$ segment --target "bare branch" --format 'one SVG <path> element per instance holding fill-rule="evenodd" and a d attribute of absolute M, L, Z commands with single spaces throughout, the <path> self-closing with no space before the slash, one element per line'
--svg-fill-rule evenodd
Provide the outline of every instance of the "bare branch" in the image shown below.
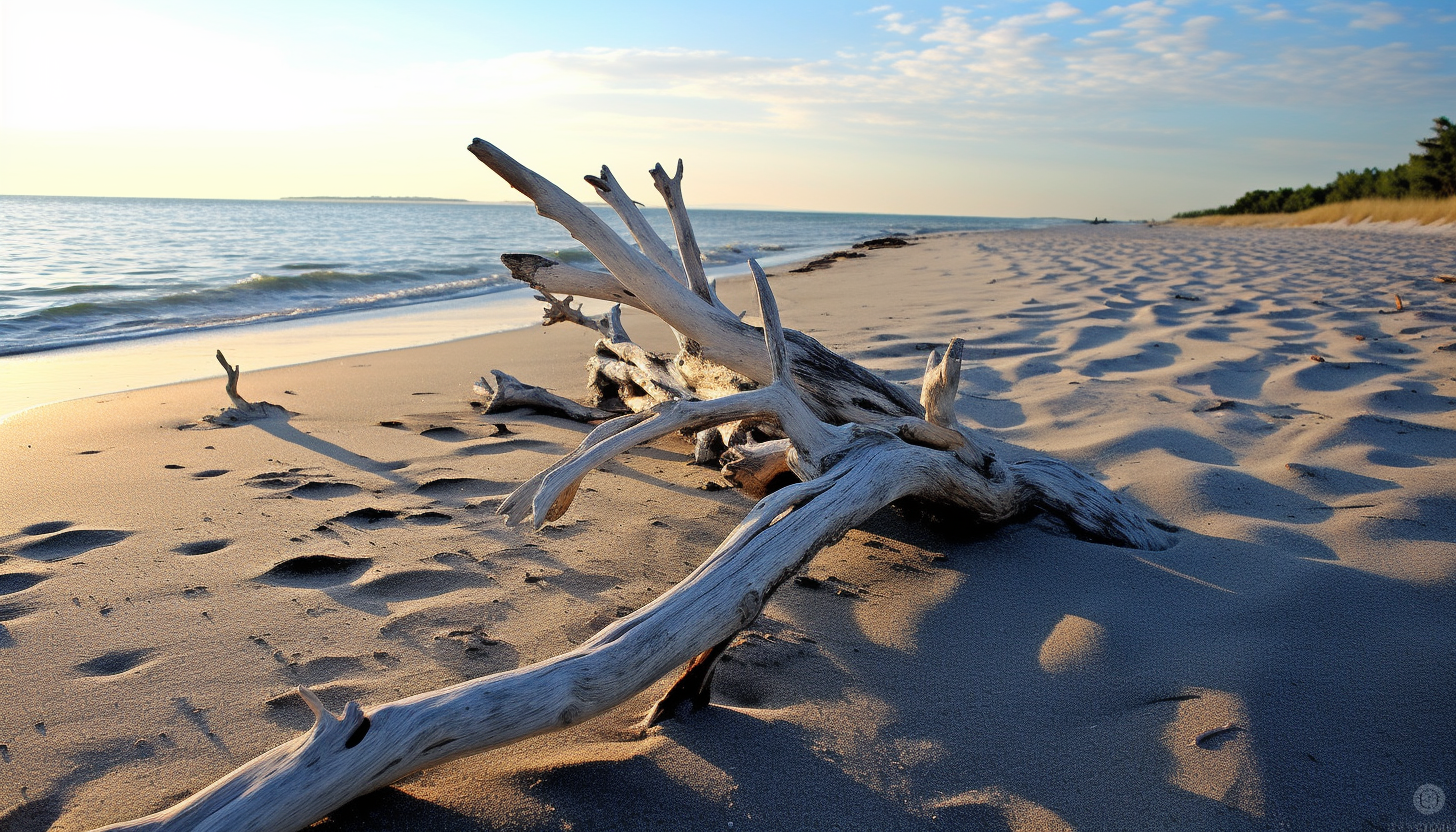
<path fill-rule="evenodd" d="M 240 377 L 240 366 L 231 365 L 220 349 L 214 355 L 226 372 L 227 379 L 225 390 L 233 406 L 225 409 L 216 414 L 204 416 L 202 420 L 223 427 L 236 426 L 263 419 L 278 417 L 285 418 L 296 414 L 280 406 L 265 401 L 251 402 L 241 397 L 237 390 Z"/>
<path fill-rule="evenodd" d="M 597 408 L 588 407 L 535 386 L 528 385 L 499 370 L 491 370 L 496 382 L 494 387 L 482 377 L 475 384 L 476 392 L 487 398 L 482 414 L 496 413 L 524 407 L 578 421 L 593 421 L 613 418 L 619 414 Z"/>
<path fill-rule="evenodd" d="M 628 196 L 619 181 L 614 178 L 607 166 L 603 165 L 600 177 L 586 176 L 585 180 L 595 188 L 602 199 L 609 204 L 623 221 L 645 255 L 682 285 L 689 286 L 689 280 L 682 263 L 646 220 L 635 201 Z"/>
<path fill-rule="evenodd" d="M 654 184 L 664 200 L 674 227 L 683 266 L 686 272 L 687 284 L 692 291 L 707 302 L 722 308 L 711 288 L 702 265 L 702 256 L 682 196 L 681 184 L 684 170 L 683 162 L 679 158 L 675 175 L 670 178 L 659 163 L 650 172 Z"/>

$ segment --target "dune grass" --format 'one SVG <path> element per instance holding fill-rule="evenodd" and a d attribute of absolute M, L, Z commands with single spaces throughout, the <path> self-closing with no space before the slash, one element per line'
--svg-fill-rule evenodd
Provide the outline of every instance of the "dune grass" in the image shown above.
<path fill-rule="evenodd" d="M 1420 225 L 1445 224 L 1456 224 L 1456 197 L 1441 198 L 1381 199 L 1364 199 L 1322 205 L 1295 213 L 1272 214 L 1213 215 L 1194 218 L 1173 220 L 1175 224 L 1203 226 L 1225 226 L 1286 227 L 1333 223 L 1390 222 L 1395 223 L 1413 221 Z"/>

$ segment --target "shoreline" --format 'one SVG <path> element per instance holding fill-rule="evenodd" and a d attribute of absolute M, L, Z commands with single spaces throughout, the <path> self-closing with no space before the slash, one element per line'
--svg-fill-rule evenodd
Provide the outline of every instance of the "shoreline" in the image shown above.
<path fill-rule="evenodd" d="M 253 371 L 446 343 L 539 325 L 541 304 L 531 298 L 525 285 L 477 296 L 222 327 L 0 356 L 0 368 L 11 380 L 0 392 L 0 423 L 28 410 L 46 405 L 215 377 L 214 353 L 219 349 Z M 1359 231 L 1385 234 L 1456 235 L 1456 225 L 1414 226 L 1410 223 L 1342 222 L 1295 226 L 1214 223 L 1179 220 L 1147 224 L 1156 227 Z M 798 269 L 838 249 L 826 246 L 765 266 L 772 275 Z M 749 277 L 745 267 L 720 267 L 709 272 L 711 282 L 743 280 Z M 918 239 L 1007 232 L 978 230 L 917 234 Z M 607 302 L 578 298 L 587 314 L 599 314 L 611 306 Z M 1054 233 L 1059 226 L 1043 229 L 1022 229 L 1022 233 Z M 1111 226 L 1139 227 L 1141 222 L 1118 222 Z"/>
<path fill-rule="evenodd" d="M 213 353 L 219 350 L 254 371 L 452 342 L 540 325 L 542 303 L 531 298 L 534 290 L 523 284 L 502 290 L 469 297 L 231 326 L 210 327 L 172 334 L 80 345 L 0 357 L 0 369 L 10 380 L 0 391 L 0 423 L 25 411 L 45 405 L 214 377 L 217 369 Z M 793 259 L 761 258 L 773 273 L 799 268 L 841 247 L 825 247 L 794 254 Z M 709 268 L 709 280 L 715 284 L 748 278 L 747 265 Z M 611 307 L 610 302 L 577 298 L 586 314 L 599 314 Z"/>
<path fill-rule="evenodd" d="M 644 731 L 637 723 L 669 679 L 597 719 L 424 771 L 340 808 L 319 829 L 557 832 L 564 827 L 669 832 L 685 824 L 766 832 L 843 829 L 1225 829 L 1243 832 L 1421 823 L 1411 795 L 1456 773 L 1456 721 L 1446 688 L 1456 660 L 1456 521 L 1449 490 L 1456 449 L 1452 289 L 1426 273 L 1452 270 L 1444 240 L 1393 235 L 1085 225 L 1035 231 L 953 233 L 773 280 L 784 322 L 887 379 L 916 386 L 931 348 L 966 339 L 958 416 L 1011 459 L 1037 452 L 1061 457 L 1180 529 L 1172 549 L 1138 552 L 1081 541 L 1046 517 L 988 533 L 933 526 L 890 508 L 822 551 L 776 592 L 715 671 L 712 708 Z M 522 411 L 478 416 L 470 382 L 493 368 L 577 399 L 597 333 L 564 324 L 257 371 L 244 351 L 240 393 L 297 411 L 278 423 L 212 429 L 199 419 L 228 404 L 210 349 L 206 379 L 36 407 L 0 423 L 0 503 L 0 659 L 0 829 L 67 832 L 138 817 L 173 804 L 312 724 L 297 687 L 306 684 L 335 712 L 353 700 L 366 708 L 561 654 L 682 579 L 730 533 L 753 504 L 711 469 L 687 464 L 692 444 L 670 436 L 593 470 L 567 514 L 540 531 L 506 525 L 493 510 L 513 488 L 577 447 L 587 426 Z M 624 327 L 645 349 L 674 350 L 673 333 L 644 314 L 625 309 Z M 729 309 L 754 308 L 749 281 L 723 280 L 718 289 Z"/>

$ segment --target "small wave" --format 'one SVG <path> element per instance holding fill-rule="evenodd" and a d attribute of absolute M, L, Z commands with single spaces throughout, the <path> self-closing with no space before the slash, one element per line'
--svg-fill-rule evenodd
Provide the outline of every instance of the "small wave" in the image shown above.
<path fill-rule="evenodd" d="M 314 270 L 295 275 L 272 275 L 255 273 L 228 288 L 251 291 L 290 290 L 339 285 L 364 285 L 405 280 L 421 280 L 424 276 L 417 272 L 390 271 L 357 273 L 328 270 Z"/>
<path fill-rule="evenodd" d="M 501 275 L 493 274 L 482 278 L 433 284 L 426 286 L 403 289 L 357 297 L 342 299 L 339 304 L 351 306 L 373 304 L 385 301 L 410 299 L 415 300 L 435 296 L 447 296 L 493 286 L 507 287 L 512 284 Z"/>
<path fill-rule="evenodd" d="M 767 255 L 781 254 L 795 247 L 778 244 L 750 244 L 735 242 L 720 245 L 702 252 L 701 259 L 706 267 L 741 266 L 750 258 L 759 259 Z"/>
<path fill-rule="evenodd" d="M 17 293 L 22 295 L 43 296 L 63 296 L 98 293 L 134 291 L 141 287 L 123 284 L 77 284 L 65 286 L 25 289 Z"/>
<path fill-rule="evenodd" d="M 503 277 L 495 274 L 465 280 L 437 281 L 417 272 L 344 273 L 323 271 L 294 275 L 271 275 L 255 274 L 231 285 L 172 293 L 146 298 L 127 298 L 109 302 L 81 301 L 35 310 L 9 320 L 22 326 L 27 320 L 42 327 L 60 322 L 90 322 L 92 327 L 155 322 L 159 315 L 212 321 L 220 315 L 273 314 L 278 311 L 304 309 L 311 313 L 337 306 L 355 307 L 399 299 L 427 299 L 488 290 L 492 285 L 509 282 Z"/>
<path fill-rule="evenodd" d="M 599 264 L 597 258 L 584 248 L 571 248 L 546 252 L 543 256 L 568 264 Z"/>
<path fill-rule="evenodd" d="M 302 297 L 295 293 L 272 293 L 261 297 L 227 298 L 228 293 L 251 282 L 245 281 L 235 286 L 164 297 L 107 304 L 85 302 L 50 308 L 0 321 L 0 356 L 129 338 L 134 338 L 185 331 L 243 325 L 283 319 L 318 316 L 373 307 L 379 308 L 481 295 L 516 288 L 519 284 L 504 275 L 490 274 L 483 277 L 339 297 Z"/>
<path fill-rule="evenodd" d="M 298 270 L 325 270 L 341 268 L 349 264 L 341 263 L 320 263 L 305 262 L 301 263 L 287 263 L 276 267 L 281 269 Z"/>
<path fill-rule="evenodd" d="M 21 317 L 42 321 L 62 320 L 94 314 L 101 310 L 109 308 L 109 306 L 92 302 L 81 302 L 38 310 Z"/>

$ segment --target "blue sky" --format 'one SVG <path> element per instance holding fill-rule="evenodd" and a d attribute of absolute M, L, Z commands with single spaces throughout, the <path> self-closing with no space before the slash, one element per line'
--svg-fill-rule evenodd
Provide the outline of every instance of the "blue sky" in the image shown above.
<path fill-rule="evenodd" d="M 1248 188 L 1322 183 L 1342 169 L 1403 162 L 1436 115 L 1456 116 L 1456 8 L 1448 2 L 1230 2 L 1155 0 L 1134 3 L 1004 2 L 977 4 L 774 3 L 262 2 L 3 0 L 0 10 L 0 192 L 261 198 L 291 195 L 424 195 L 494 200 L 513 196 L 462 150 L 479 134 L 584 196 L 579 176 L 606 162 L 643 198 L 652 192 L 640 170 L 685 157 L 689 204 L 958 214 L 1153 217 L 1230 201 Z"/>

